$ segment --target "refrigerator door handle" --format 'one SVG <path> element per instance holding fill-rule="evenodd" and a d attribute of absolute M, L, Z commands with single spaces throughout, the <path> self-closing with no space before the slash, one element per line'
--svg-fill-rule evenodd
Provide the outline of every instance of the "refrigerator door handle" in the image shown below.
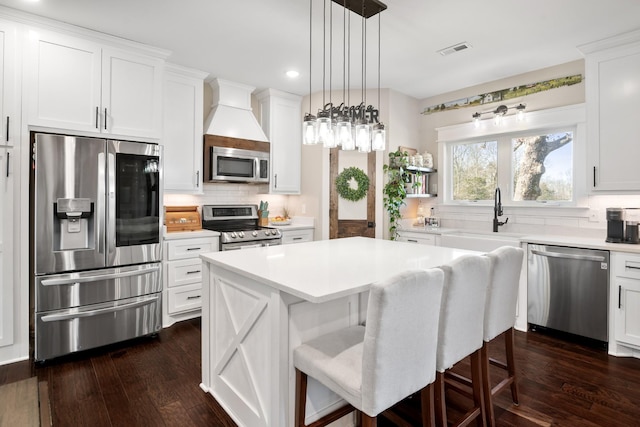
<path fill-rule="evenodd" d="M 41 286 L 55 286 L 80 283 L 94 282 L 104 280 L 116 279 L 141 275 L 150 274 L 160 270 L 160 266 L 153 266 L 153 267 L 128 271 L 83 277 L 75 278 L 51 279 L 46 279 L 41 281 Z"/>
<path fill-rule="evenodd" d="M 104 255 L 105 251 L 105 178 L 105 154 L 101 152 L 98 156 L 98 162 L 97 169 L 98 167 L 97 204 L 97 220 L 96 229 L 98 230 L 97 237 L 98 241 L 97 242 L 98 252 Z"/>
<path fill-rule="evenodd" d="M 106 233 L 106 266 L 113 266 L 116 255 L 116 202 L 115 198 L 116 184 L 116 147 L 114 141 L 107 141 L 107 164 L 106 181 L 107 185 L 106 194 L 106 221 L 105 225 Z"/>
<path fill-rule="evenodd" d="M 109 313 L 125 310 L 150 304 L 158 301 L 159 296 L 155 296 L 144 300 L 115 306 L 107 308 L 92 310 L 88 311 L 74 312 L 62 314 L 54 314 L 42 316 L 41 319 L 44 322 L 51 322 L 85 317 L 89 317 Z"/>

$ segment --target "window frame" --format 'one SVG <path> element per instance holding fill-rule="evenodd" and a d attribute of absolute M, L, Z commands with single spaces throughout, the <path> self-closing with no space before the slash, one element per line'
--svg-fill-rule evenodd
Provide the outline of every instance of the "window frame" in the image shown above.
<path fill-rule="evenodd" d="M 454 207 L 483 206 L 493 205 L 493 197 L 489 200 L 465 201 L 453 200 L 452 190 L 453 186 L 452 149 L 453 145 L 498 140 L 497 181 L 502 191 L 502 202 L 504 206 L 528 208 L 554 208 L 587 207 L 586 166 L 586 113 L 584 104 L 569 106 L 531 112 L 528 113 L 524 122 L 518 122 L 514 116 L 505 117 L 501 125 L 494 125 L 492 120 L 483 120 L 479 128 L 470 123 L 437 128 L 438 136 L 438 149 L 440 169 L 442 176 L 438 185 L 438 191 L 442 196 L 442 205 Z M 506 143 L 510 147 L 512 139 L 519 136 L 558 132 L 573 131 L 573 169 L 572 173 L 573 185 L 573 196 L 571 201 L 512 201 L 513 181 L 513 165 L 511 159 L 511 150 L 502 148 Z"/>

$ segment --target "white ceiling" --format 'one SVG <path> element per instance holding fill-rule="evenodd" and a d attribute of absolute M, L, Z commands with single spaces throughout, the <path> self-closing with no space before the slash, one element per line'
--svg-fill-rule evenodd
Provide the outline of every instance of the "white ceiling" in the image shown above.
<path fill-rule="evenodd" d="M 462 88 L 582 58 L 575 46 L 640 28 L 640 0 L 386 0 L 388 9 L 381 14 L 381 85 L 420 99 Z M 309 0 L 0 0 L 2 5 L 170 50 L 171 62 L 209 72 L 212 77 L 219 77 L 255 86 L 260 89 L 269 87 L 303 95 L 309 93 Z M 312 81 L 313 91 L 322 89 L 322 0 L 313 0 L 313 19 L 314 33 Z M 342 88 L 342 8 L 336 4 L 334 8 L 334 27 L 332 88 Z M 367 20 L 368 45 L 367 52 L 367 87 L 377 87 L 377 38 L 378 16 Z M 352 25 L 352 68 L 350 88 L 361 88 L 360 18 L 353 14 Z M 436 50 L 467 41 L 473 48 L 443 58 Z M 284 75 L 287 69 L 298 69 L 302 75 L 293 81 Z M 328 71 L 324 87 L 329 88 Z"/>

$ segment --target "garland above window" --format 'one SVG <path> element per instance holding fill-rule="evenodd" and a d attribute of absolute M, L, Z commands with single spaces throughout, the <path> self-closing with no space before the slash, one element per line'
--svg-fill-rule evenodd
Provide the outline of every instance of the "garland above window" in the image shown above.
<path fill-rule="evenodd" d="M 336 177 L 336 188 L 340 197 L 347 200 L 355 202 L 360 200 L 366 197 L 369 188 L 370 182 L 368 177 L 363 170 L 356 167 L 350 167 L 345 169 Z M 356 182 L 358 188 L 352 188 L 350 183 L 352 179 Z"/>

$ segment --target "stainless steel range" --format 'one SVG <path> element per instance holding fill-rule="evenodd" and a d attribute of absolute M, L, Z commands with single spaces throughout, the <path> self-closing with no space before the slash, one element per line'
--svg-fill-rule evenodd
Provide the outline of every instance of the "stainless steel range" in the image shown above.
<path fill-rule="evenodd" d="M 282 236 L 279 229 L 259 226 L 258 206 L 254 205 L 204 205 L 202 209 L 202 224 L 204 229 L 216 231 L 221 233 L 220 240 L 220 250 L 224 251 L 266 246 L 281 245 Z"/>

